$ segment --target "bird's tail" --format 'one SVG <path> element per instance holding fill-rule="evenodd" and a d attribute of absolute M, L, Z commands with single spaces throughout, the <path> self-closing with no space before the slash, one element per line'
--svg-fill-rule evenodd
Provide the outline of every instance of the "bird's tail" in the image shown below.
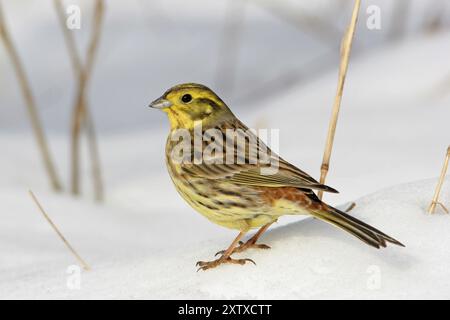
<path fill-rule="evenodd" d="M 369 225 L 337 209 L 323 203 L 322 204 L 321 209 L 313 211 L 312 215 L 319 219 L 341 228 L 369 245 L 379 249 L 381 247 L 386 247 L 386 243 L 389 242 L 404 247 L 404 245 L 395 239 L 389 236 Z"/>

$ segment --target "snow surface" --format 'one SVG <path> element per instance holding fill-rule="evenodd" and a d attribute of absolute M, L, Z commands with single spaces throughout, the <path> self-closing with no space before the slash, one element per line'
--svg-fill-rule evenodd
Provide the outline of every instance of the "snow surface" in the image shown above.
<path fill-rule="evenodd" d="M 108 207 L 101 207 L 50 194 L 38 194 L 48 211 L 83 256 L 94 268 L 88 272 L 82 272 L 80 289 L 70 289 L 67 285 L 71 275 L 67 274 L 67 267 L 75 262 L 24 194 L 1 191 L 0 201 L 6 224 L 0 224 L 2 239 L 0 243 L 2 255 L 0 278 L 0 298 L 69 298 L 73 299 L 134 298 L 228 299 L 253 298 L 257 299 L 336 298 L 409 298 L 450 299 L 449 216 L 442 214 L 428 215 L 425 211 L 429 203 L 436 181 L 432 179 L 389 188 L 357 200 L 357 206 L 351 213 L 402 241 L 407 248 L 392 246 L 382 250 L 373 249 L 342 231 L 315 219 L 310 219 L 272 228 L 261 240 L 273 247 L 269 250 L 251 250 L 235 256 L 252 258 L 258 265 L 248 264 L 244 266 L 226 265 L 204 272 L 196 272 L 195 260 L 211 259 L 215 251 L 224 248 L 231 240 L 231 235 L 201 233 L 194 218 L 182 210 L 159 210 L 151 215 L 136 215 Z M 442 200 L 445 204 L 450 201 L 450 179 L 446 179 Z M 4 230 L 21 230 L 13 234 Z"/>

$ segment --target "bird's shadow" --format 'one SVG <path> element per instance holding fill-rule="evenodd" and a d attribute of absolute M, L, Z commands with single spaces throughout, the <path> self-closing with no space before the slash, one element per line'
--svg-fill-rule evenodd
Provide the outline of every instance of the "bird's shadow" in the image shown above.
<path fill-rule="evenodd" d="M 388 244 L 388 248 L 383 248 L 378 250 L 367 245 L 346 232 L 317 219 L 311 218 L 306 218 L 299 221 L 280 226 L 273 227 L 264 234 L 260 241 L 271 246 L 273 250 L 282 250 L 281 244 L 292 238 L 292 241 L 298 241 L 300 246 L 306 242 L 310 243 L 337 242 L 345 244 L 348 247 L 365 254 L 370 253 L 374 259 L 380 260 L 384 263 L 388 264 L 398 269 L 408 269 L 419 261 L 407 248 L 400 247 L 392 244 Z M 299 241 L 299 237 L 305 238 L 305 242 Z M 330 253 L 334 249 L 330 247 Z M 301 255 L 301 247 L 299 252 Z"/>

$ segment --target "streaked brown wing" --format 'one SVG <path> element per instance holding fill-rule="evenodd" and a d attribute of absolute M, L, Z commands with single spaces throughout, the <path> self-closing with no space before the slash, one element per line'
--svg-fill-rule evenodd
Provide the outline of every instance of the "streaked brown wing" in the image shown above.
<path fill-rule="evenodd" d="M 267 171 L 271 164 L 265 164 L 259 163 L 253 164 L 248 162 L 249 154 L 249 150 L 245 150 L 245 159 L 244 163 L 238 163 L 235 161 L 229 165 L 226 161 L 226 151 L 221 155 L 222 163 L 183 164 L 181 167 L 191 175 L 209 179 L 225 179 L 231 182 L 245 185 L 271 187 L 292 187 L 308 189 L 323 190 L 323 191 L 337 193 L 336 190 L 320 183 L 306 173 L 296 167 L 283 159 L 269 149 L 258 137 L 248 130 L 248 128 L 237 119 L 234 119 L 222 124 L 219 128 L 222 132 L 226 129 L 240 129 L 244 131 L 258 142 L 257 147 L 258 152 L 261 148 L 269 155 L 273 168 L 274 164 L 279 164 L 276 172 Z M 234 147 L 234 154 L 236 160 L 238 156 L 238 148 Z M 226 149 L 226 145 L 224 142 L 224 148 Z M 263 174 L 268 172 L 272 174 Z"/>

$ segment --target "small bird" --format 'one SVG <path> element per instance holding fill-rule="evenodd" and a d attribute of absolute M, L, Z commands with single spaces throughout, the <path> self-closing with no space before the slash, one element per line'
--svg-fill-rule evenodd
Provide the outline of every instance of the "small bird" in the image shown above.
<path fill-rule="evenodd" d="M 238 230 L 239 234 L 227 249 L 218 252 L 219 258 L 211 261 L 197 261 L 198 270 L 206 270 L 227 263 L 243 265 L 248 262 L 255 263 L 250 259 L 234 259 L 230 255 L 251 248 L 270 249 L 268 245 L 256 243 L 261 235 L 282 215 L 309 215 L 343 229 L 374 248 L 386 247 L 387 242 L 402 246 L 400 242 L 369 225 L 321 201 L 313 191 L 321 190 L 327 192 L 338 193 L 335 189 L 322 184 L 273 152 L 233 114 L 226 104 L 209 88 L 201 84 L 187 83 L 174 86 L 149 105 L 165 112 L 168 116 L 171 128 L 166 145 L 166 162 L 169 174 L 178 192 L 188 204 L 212 222 L 224 227 Z M 253 162 L 255 153 L 244 146 L 244 152 L 234 140 L 226 140 L 237 132 L 237 136 L 245 132 L 247 141 L 256 141 L 256 151 L 264 150 L 268 156 L 266 160 L 277 160 L 277 171 L 268 175 L 261 171 L 271 165 L 267 161 Z M 204 148 L 208 141 L 213 141 L 225 150 L 221 153 L 213 154 L 212 158 L 219 161 L 201 161 L 205 154 L 192 147 L 199 136 L 203 137 L 200 146 Z M 179 150 L 179 136 L 190 138 L 180 161 L 175 155 Z M 245 234 L 253 228 L 260 228 L 247 242 L 241 241 Z M 231 157 L 224 160 L 231 153 Z"/>

